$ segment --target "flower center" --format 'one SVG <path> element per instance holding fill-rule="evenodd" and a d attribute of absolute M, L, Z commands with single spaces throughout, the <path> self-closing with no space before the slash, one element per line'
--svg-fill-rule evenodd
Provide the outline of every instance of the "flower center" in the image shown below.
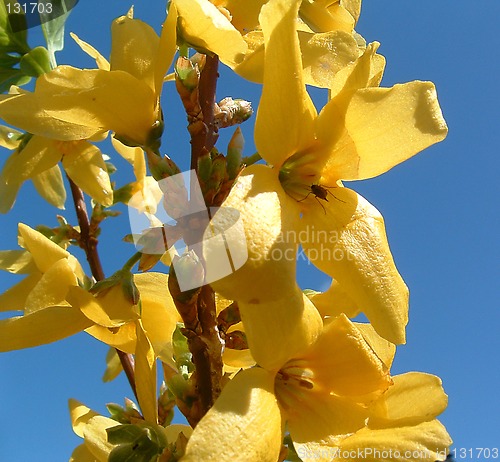
<path fill-rule="evenodd" d="M 284 367 L 277 373 L 275 380 L 275 392 L 281 405 L 289 411 L 293 410 L 297 401 L 303 401 L 308 399 L 307 394 L 314 389 L 314 374 L 310 369 L 302 367 L 296 364 L 291 364 Z"/>

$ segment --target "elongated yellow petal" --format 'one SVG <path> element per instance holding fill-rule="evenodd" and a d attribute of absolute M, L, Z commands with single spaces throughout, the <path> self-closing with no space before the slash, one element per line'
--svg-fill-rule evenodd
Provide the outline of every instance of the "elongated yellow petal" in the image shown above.
<path fill-rule="evenodd" d="M 102 462 L 95 458 L 95 457 L 90 451 L 85 444 L 81 444 L 75 448 L 70 457 L 69 462 Z"/>
<path fill-rule="evenodd" d="M 140 293 L 141 301 L 142 305 L 141 310 L 141 321 L 148 338 L 154 349 L 156 356 L 163 354 L 172 357 L 172 335 L 176 327 L 177 322 L 182 322 L 181 318 L 176 308 L 168 289 L 168 275 L 162 273 L 148 272 L 149 273 L 138 274 L 134 276 L 134 281 Z"/>
<path fill-rule="evenodd" d="M 99 462 L 103 461 L 107 461 L 110 453 L 114 447 L 114 446 L 107 442 L 107 430 L 120 424 L 116 421 L 102 416 L 98 415 L 89 419 L 83 430 L 84 442 L 89 451 L 90 451 Z"/>
<path fill-rule="evenodd" d="M 75 434 L 83 438 L 83 432 L 85 425 L 87 425 L 90 419 L 100 414 L 92 410 L 86 406 L 82 403 L 76 400 L 71 398 L 68 403 L 70 412 L 70 416 L 73 430 Z"/>
<path fill-rule="evenodd" d="M 267 0 L 248 0 L 244 2 L 237 0 L 227 0 L 223 2 L 224 7 L 230 12 L 232 18 L 231 22 L 243 35 L 257 28 L 259 23 L 259 15 L 262 5 L 266 3 Z"/>
<path fill-rule="evenodd" d="M 365 323 L 357 323 L 353 323 L 361 333 L 366 341 L 370 346 L 378 357 L 380 358 L 387 368 L 390 368 L 394 359 L 396 351 L 396 346 L 392 343 L 380 336 L 375 330 L 371 324 Z"/>
<path fill-rule="evenodd" d="M 34 93 L 24 93 L 12 95 L 0 95 L 0 117 L 10 124 L 17 126 L 31 133 L 62 140 L 86 139 L 90 138 L 107 130 L 100 126 L 91 125 L 87 125 L 83 119 L 74 118 L 73 121 L 62 120 L 47 113 L 44 105 L 44 101 L 40 101 Z M 42 75 L 38 80 L 43 79 Z"/>
<path fill-rule="evenodd" d="M 339 447 L 340 451 L 348 454 L 352 451 L 357 454 L 361 449 L 363 456 L 363 461 L 378 462 L 385 460 L 400 462 L 405 462 L 409 460 L 424 461 L 442 461 L 446 460 L 447 449 L 452 442 L 444 426 L 436 420 L 413 426 L 373 430 L 367 427 L 362 429 L 343 441 Z M 383 453 L 393 455 L 384 457 Z"/>
<path fill-rule="evenodd" d="M 19 145 L 21 141 L 20 138 L 23 134 L 23 133 L 13 128 L 2 125 L 0 125 L 0 146 L 1 146 L 7 149 L 12 150 L 16 149 Z"/>
<path fill-rule="evenodd" d="M 312 301 L 322 316 L 335 317 L 342 313 L 346 314 L 349 318 L 353 318 L 359 314 L 360 310 L 352 298 L 343 290 L 341 285 L 334 279 L 329 289 L 322 293 L 317 293 L 310 297 Z"/>
<path fill-rule="evenodd" d="M 316 34 L 299 31 L 300 47 L 301 45 L 305 83 L 322 88 L 329 88 L 333 77 L 337 72 L 350 63 L 358 58 L 358 48 L 357 43 L 352 34 L 336 30 L 337 31 Z"/>
<path fill-rule="evenodd" d="M 25 304 L 25 314 L 29 314 L 48 307 L 58 305 L 65 306 L 65 298 L 70 287 L 79 285 L 77 279 L 67 259 L 62 259 L 53 264 L 50 269 L 44 273 L 35 286 L 28 295 Z"/>
<path fill-rule="evenodd" d="M 183 462 L 216 462 L 225 461 L 266 462 L 276 462 L 280 451 L 282 436 L 282 426 L 280 410 L 274 394 L 274 374 L 258 368 L 243 371 L 227 384 L 214 405 L 197 425 L 188 442 Z"/>
<path fill-rule="evenodd" d="M 156 359 L 154 351 L 145 331 L 142 326 L 140 321 L 137 321 L 136 328 L 137 342 L 135 356 L 135 368 L 136 386 L 139 404 L 144 417 L 148 422 L 157 423 L 157 417 L 158 413 L 156 387 L 157 378 L 156 363 Z"/>
<path fill-rule="evenodd" d="M 361 333 L 345 315 L 341 315 L 326 326 L 316 342 L 305 352 L 294 357 L 287 367 L 294 367 L 294 365 L 303 365 L 312 371 L 314 375 L 313 381 L 314 385 L 311 393 L 328 396 L 332 392 L 340 396 L 350 397 L 354 400 L 364 400 L 365 395 L 372 397 L 383 393 L 392 383 L 387 367 L 383 363 L 376 355 Z"/>
<path fill-rule="evenodd" d="M 0 251 L 0 269 L 11 273 L 18 274 L 28 274 L 33 272 L 36 268 L 30 253 L 24 250 L 8 250 L 4 251 Z"/>
<path fill-rule="evenodd" d="M 211 51 L 219 56 L 222 62 L 229 66 L 233 66 L 242 60 L 247 46 L 241 35 L 222 12 L 208 0 L 173 0 L 177 10 L 179 18 L 179 28 L 182 33 L 182 37 L 189 43 L 195 47 Z"/>
<path fill-rule="evenodd" d="M 98 325 L 94 325 L 84 330 L 88 333 L 88 334 L 111 347 L 117 348 L 123 352 L 131 354 L 135 353 L 136 347 L 136 335 L 135 322 L 129 322 L 117 328 L 109 328 Z"/>
<path fill-rule="evenodd" d="M 444 392 L 441 381 L 438 377 L 428 374 L 415 372 L 411 372 L 393 377 L 394 384 L 381 399 L 377 400 L 370 408 L 371 417 L 368 424 L 371 428 L 398 427 L 418 424 L 423 421 L 432 420 L 446 409 L 447 403 L 447 396 Z"/>
<path fill-rule="evenodd" d="M 78 310 L 70 307 L 54 306 L 37 311 L 29 315 L 0 320 L 0 351 L 9 351 L 32 347 L 54 342 L 75 334 L 89 327 L 93 323 Z"/>
<path fill-rule="evenodd" d="M 93 46 L 82 40 L 74 33 L 70 31 L 70 35 L 85 53 L 86 53 L 91 57 L 95 59 L 98 68 L 100 69 L 110 71 L 110 64 L 108 60 L 101 55 L 98 50 L 96 50 Z"/>
<path fill-rule="evenodd" d="M 222 210 L 216 213 L 212 221 L 214 228 L 225 231 L 228 225 L 224 209 L 229 208 L 237 210 L 244 229 L 241 234 L 225 240 L 234 262 L 237 258 L 248 256 L 246 262 L 235 272 L 211 283 L 215 290 L 228 299 L 249 303 L 250 301 L 261 302 L 275 300 L 283 297 L 287 290 L 294 290 L 297 242 L 292 238 L 288 239 L 287 232 L 293 232 L 297 229 L 300 210 L 296 202 L 288 196 L 280 186 L 276 170 L 260 165 L 255 165 L 245 169 L 239 177 L 223 205 Z M 205 241 L 203 250 L 205 258 L 209 265 L 211 261 L 219 261 L 221 257 L 221 250 L 219 246 L 211 245 Z"/>
<path fill-rule="evenodd" d="M 127 301 L 123 295 L 123 291 L 121 286 L 115 286 L 108 289 L 104 295 L 95 297 L 79 286 L 69 288 L 66 299 L 72 306 L 77 308 L 82 311 L 85 315 L 95 323 L 104 327 L 114 328 L 122 325 L 129 321 L 137 319 L 137 315 L 131 303 Z"/>
<path fill-rule="evenodd" d="M 320 229 L 327 232 L 329 239 L 312 242 L 302 242 L 305 251 L 313 264 L 337 280 L 343 289 L 355 302 L 361 311 L 365 313 L 375 329 L 381 336 L 396 344 L 405 343 L 405 329 L 408 319 L 408 290 L 396 268 L 388 245 L 383 218 L 377 210 L 363 198 L 347 188 L 335 188 L 326 201 L 322 201 L 323 208 L 311 197 L 306 209 L 303 215 L 304 228 Z"/>
<path fill-rule="evenodd" d="M 113 193 L 107 169 L 100 150 L 96 146 L 84 141 L 68 144 L 62 163 L 65 170 L 69 176 L 81 189 L 92 197 L 97 202 L 105 206 L 110 206 L 113 202 Z"/>
<path fill-rule="evenodd" d="M 70 254 L 66 251 L 39 232 L 22 223 L 18 226 L 20 238 L 20 245 L 30 252 L 38 269 L 43 273 L 49 270 L 51 266 L 59 260 L 64 258 L 68 258 Z"/>
<path fill-rule="evenodd" d="M 444 139 L 447 133 L 447 127 L 442 115 L 437 99 L 435 88 L 432 83 L 416 81 L 388 88 L 370 88 L 357 91 L 350 100 L 345 115 L 343 130 L 324 168 L 323 175 L 327 183 L 338 179 L 355 180 L 370 178 L 381 174 L 430 146 Z M 339 120 L 331 122 L 339 124 Z"/>
<path fill-rule="evenodd" d="M 52 140 L 38 136 L 33 136 L 26 145 L 20 152 L 17 151 L 12 154 L 6 163 L 2 172 L 7 182 L 13 181 L 16 182 L 22 182 L 31 177 L 51 168 L 58 163 L 63 154 L 57 148 L 56 143 Z"/>
<path fill-rule="evenodd" d="M 25 93 L 0 97 L 0 116 L 10 124 L 23 128 L 31 133 L 65 141 L 72 140 L 87 139 L 112 129 L 122 138 L 139 145 L 145 144 L 156 118 L 156 96 L 148 85 L 123 71 L 83 70 L 67 66 L 60 66 L 38 78 L 34 93 Z"/>
<path fill-rule="evenodd" d="M 155 92 L 155 60 L 159 44 L 159 38 L 153 28 L 146 23 L 140 20 L 131 18 L 125 15 L 114 20 L 111 27 L 112 39 L 112 45 L 110 59 L 111 70 L 119 70 L 127 72 L 150 87 Z"/>
<path fill-rule="evenodd" d="M 30 275 L 18 283 L 8 289 L 7 291 L 0 295 L 0 312 L 5 311 L 23 311 L 25 307 L 26 299 L 28 295 L 38 282 L 42 274 L 37 271 Z"/>
<path fill-rule="evenodd" d="M 340 30 L 346 32 L 352 32 L 355 22 L 352 16 L 342 5 L 337 2 L 329 2 L 328 8 L 325 2 L 307 0 L 302 2 L 300 10 L 300 16 L 313 31 L 322 32 Z"/>
<path fill-rule="evenodd" d="M 260 155 L 270 164 L 279 167 L 290 156 L 310 145 L 314 141 L 313 126 L 313 121 L 316 116 L 316 111 L 305 88 L 302 72 L 302 64 L 299 43 L 296 29 L 297 13 L 300 2 L 296 0 L 270 0 L 261 10 L 260 21 L 264 33 L 265 49 L 265 61 L 264 84 L 255 127 L 255 142 Z"/>
<path fill-rule="evenodd" d="M 160 40 L 155 61 L 155 93 L 157 96 L 161 94 L 164 78 L 174 58 L 177 48 L 177 17 L 178 17 L 175 5 L 172 2 L 169 7 L 168 14 L 166 20 L 164 21 L 160 37 Z"/>
<path fill-rule="evenodd" d="M 329 445 L 335 447 L 341 440 L 363 427 L 367 412 L 359 405 L 347 399 L 333 395 L 321 400 L 310 398 L 305 390 L 302 399 L 300 395 L 294 400 L 289 400 L 292 407 L 288 407 L 286 413 L 288 428 L 293 439 L 295 448 L 302 461 L 311 462 L 318 460 L 322 462 L 341 461 L 335 458 L 333 451 L 328 449 Z"/>
<path fill-rule="evenodd" d="M 60 209 L 64 209 L 64 206 L 66 198 L 66 193 L 62 176 L 61 171 L 58 165 L 54 165 L 53 167 L 42 172 L 32 177 L 32 181 L 38 193 L 49 203 Z"/>
<path fill-rule="evenodd" d="M 240 312 L 251 353 L 257 364 L 268 370 L 276 371 L 289 360 L 312 345 L 321 333 L 322 327 L 322 319 L 314 306 L 297 286 L 296 289 L 282 293 L 282 298 L 271 302 L 239 303 Z"/>

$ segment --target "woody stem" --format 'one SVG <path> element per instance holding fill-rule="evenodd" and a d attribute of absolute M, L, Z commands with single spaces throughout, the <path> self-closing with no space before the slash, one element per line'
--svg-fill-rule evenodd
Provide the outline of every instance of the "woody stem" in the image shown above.
<path fill-rule="evenodd" d="M 67 176 L 70 186 L 74 205 L 80 230 L 79 245 L 84 251 L 91 270 L 92 275 L 97 282 L 105 279 L 105 276 L 97 249 L 98 241 L 91 229 L 91 223 L 88 214 L 83 191 Z M 130 385 L 137 399 L 135 383 L 134 362 L 133 356 L 120 350 L 116 349 L 119 358 Z"/>

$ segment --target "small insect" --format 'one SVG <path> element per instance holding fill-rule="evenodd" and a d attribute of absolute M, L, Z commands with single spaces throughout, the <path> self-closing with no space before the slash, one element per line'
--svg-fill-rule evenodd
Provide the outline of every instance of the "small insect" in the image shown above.
<path fill-rule="evenodd" d="M 309 188 L 310 190 L 306 196 L 302 199 L 297 202 L 301 202 L 306 200 L 312 193 L 319 204 L 320 204 L 326 215 L 326 210 L 324 206 L 320 201 L 320 199 L 328 202 L 328 193 L 335 199 L 341 202 L 346 203 L 334 195 L 334 194 L 328 190 L 335 187 L 334 186 L 328 187 L 330 186 L 324 186 L 317 184 L 312 184 Z"/>

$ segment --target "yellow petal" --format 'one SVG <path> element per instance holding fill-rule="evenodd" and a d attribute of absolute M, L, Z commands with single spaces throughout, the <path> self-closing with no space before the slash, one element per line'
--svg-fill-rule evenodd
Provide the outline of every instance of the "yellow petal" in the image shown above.
<path fill-rule="evenodd" d="M 360 310 L 352 298 L 343 290 L 341 285 L 334 279 L 329 289 L 322 293 L 316 293 L 310 297 L 310 298 L 320 313 L 322 317 L 335 317 L 342 313 L 346 314 L 349 318 L 353 318 L 359 314 Z"/>
<path fill-rule="evenodd" d="M 156 358 L 153 349 L 145 332 L 139 320 L 136 325 L 137 342 L 135 356 L 135 368 L 136 388 L 140 407 L 145 420 L 149 422 L 157 423 L 157 417 L 158 413 L 156 387 L 157 378 L 156 363 Z"/>
<path fill-rule="evenodd" d="M 282 298 L 286 290 L 293 290 L 295 286 L 295 260 L 297 241 L 286 239 L 286 232 L 297 229 L 300 210 L 296 202 L 287 195 L 281 187 L 275 170 L 262 165 L 254 165 L 244 170 L 237 180 L 221 210 L 215 214 L 212 222 L 213 228 L 225 231 L 228 226 L 224 209 L 234 209 L 239 212 L 239 219 L 242 223 L 245 235 L 238 235 L 226 240 L 233 261 L 243 260 L 248 255 L 246 262 L 232 274 L 230 268 L 227 276 L 211 283 L 215 290 L 228 299 L 244 302 L 256 301 L 258 302 L 269 301 Z M 219 246 L 209 245 L 205 241 L 203 250 L 205 259 L 208 263 L 221 260 L 221 250 Z"/>
<path fill-rule="evenodd" d="M 292 368 L 301 365 L 311 370 L 314 375 L 312 380 L 314 384 L 313 392 L 319 395 L 323 394 L 327 396 L 332 392 L 338 395 L 364 401 L 364 396 L 380 395 L 389 387 L 392 382 L 387 368 L 373 351 L 360 332 L 345 315 L 341 315 L 326 326 L 316 342 L 306 351 L 296 356 L 287 366 Z"/>
<path fill-rule="evenodd" d="M 78 36 L 72 32 L 70 32 L 70 35 L 85 53 L 86 53 L 91 57 L 95 59 L 98 68 L 103 70 L 110 71 L 110 64 L 107 59 L 102 56 L 93 46 L 82 40 Z"/>
<path fill-rule="evenodd" d="M 87 139 L 105 131 L 104 127 L 86 125 L 83 121 L 76 118 L 73 121 L 61 120 L 56 117 L 51 117 L 46 111 L 44 105 L 44 101 L 40 101 L 34 93 L 23 93 L 12 95 L 0 95 L 0 117 L 10 124 L 20 127 L 30 133 L 62 140 Z M 43 78 L 42 75 L 37 81 Z"/>
<path fill-rule="evenodd" d="M 414 426 L 373 430 L 366 427 L 360 430 L 342 442 L 339 449 L 348 453 L 352 451 L 357 454 L 361 449 L 364 461 L 373 462 L 389 461 L 404 462 L 411 460 L 442 461 L 446 460 L 447 448 L 453 443 L 443 425 L 437 419 Z M 382 456 L 383 451 L 386 454 L 393 454 L 389 457 Z"/>
<path fill-rule="evenodd" d="M 115 446 L 111 445 L 107 440 L 107 429 L 120 425 L 117 421 L 98 415 L 89 419 L 89 420 L 83 429 L 83 433 L 85 445 L 98 461 L 107 461 L 110 453 Z"/>
<path fill-rule="evenodd" d="M 155 94 L 160 96 L 165 76 L 174 58 L 177 48 L 177 17 L 178 17 L 175 5 L 171 2 L 169 8 L 167 17 L 163 24 L 157 54 L 155 60 Z"/>
<path fill-rule="evenodd" d="M 106 368 L 102 378 L 102 382 L 109 382 L 117 378 L 119 374 L 123 371 L 123 369 L 120 358 L 115 348 L 110 347 L 106 355 Z"/>
<path fill-rule="evenodd" d="M 433 375 L 415 372 L 411 372 L 393 377 L 394 385 L 378 400 L 370 407 L 371 416 L 369 422 L 370 428 L 399 427 L 417 424 L 424 421 L 432 420 L 446 409 L 447 403 L 447 396 L 444 392 L 440 378 Z"/>
<path fill-rule="evenodd" d="M 302 400 L 289 401 L 293 408 L 287 408 L 286 415 L 288 427 L 297 453 L 303 462 L 311 462 L 315 461 L 328 462 L 340 460 L 335 458 L 333 451 L 329 450 L 327 446 L 336 446 L 342 439 L 363 427 L 367 412 L 359 405 L 347 399 L 333 395 L 320 400 L 308 397 L 306 391 Z"/>
<path fill-rule="evenodd" d="M 296 29 L 297 13 L 300 2 L 287 0 L 270 0 L 261 10 L 260 20 L 264 34 L 265 44 L 265 67 L 263 91 L 258 110 L 255 128 L 255 142 L 260 155 L 270 164 L 278 167 L 290 156 L 310 145 L 314 141 L 313 128 L 313 122 L 317 112 L 305 88 L 302 72 L 302 64 L 299 43 Z"/>
<path fill-rule="evenodd" d="M 320 32 L 339 30 L 347 32 L 352 32 L 354 25 L 354 19 L 350 13 L 337 2 L 328 2 L 329 6 L 326 7 L 325 2 L 305 0 L 302 4 L 300 10 L 300 16 L 312 30 Z"/>
<path fill-rule="evenodd" d="M 57 305 L 64 306 L 67 293 L 71 286 L 77 286 L 78 282 L 76 277 L 72 269 L 69 264 L 67 259 L 62 259 L 53 264 L 50 269 L 44 273 L 35 286 L 28 295 L 25 304 L 25 314 L 29 314 L 48 307 Z"/>
<path fill-rule="evenodd" d="M 212 462 L 244 460 L 246 462 L 277 462 L 282 440 L 282 427 L 281 416 L 274 392 L 274 375 L 262 369 L 255 368 L 243 371 L 227 384 L 213 406 L 197 425 L 188 442 L 182 462 Z"/>
<path fill-rule="evenodd" d="M 117 328 L 108 328 L 98 325 L 94 325 L 86 329 L 86 332 L 98 340 L 110 346 L 118 349 L 126 353 L 133 354 L 136 348 L 136 339 L 135 322 L 129 322 Z"/>
<path fill-rule="evenodd" d="M 326 182 L 339 179 L 354 180 L 370 178 L 381 174 L 430 146 L 444 139 L 447 133 L 447 127 L 442 115 L 433 83 L 416 81 L 388 88 L 370 88 L 357 91 L 350 100 L 345 115 L 343 130 L 324 168 L 323 175 Z M 329 103 L 335 104 L 335 99 Z"/>
<path fill-rule="evenodd" d="M 155 59 L 159 44 L 159 38 L 154 29 L 145 22 L 125 16 L 121 16 L 113 21 L 111 28 L 112 38 L 112 46 L 110 58 L 111 70 L 119 70 L 127 72 L 150 87 L 152 91 L 155 91 Z"/>
<path fill-rule="evenodd" d="M 363 198 L 353 191 L 338 187 L 332 193 L 335 197 L 329 197 L 328 202 L 322 201 L 323 209 L 312 197 L 309 204 L 304 203 L 308 208 L 303 215 L 304 228 L 324 230 L 330 238 L 326 240 L 308 241 L 301 242 L 305 251 L 313 264 L 337 280 L 349 296 L 366 315 L 379 335 L 396 344 L 405 342 L 405 329 L 408 319 L 408 290 L 396 268 L 388 245 L 383 218 L 377 210 Z"/>
<path fill-rule="evenodd" d="M 258 27 L 259 21 L 259 15 L 262 5 L 266 3 L 267 0 L 248 0 L 244 2 L 237 0 L 226 0 L 223 4 L 226 9 L 230 12 L 232 18 L 231 23 L 243 34 L 247 33 Z"/>
<path fill-rule="evenodd" d="M 75 334 L 89 327 L 93 323 L 78 310 L 70 307 L 54 306 L 41 310 L 37 311 L 29 315 L 0 320 L 0 351 L 9 351 L 37 346 L 57 341 Z"/>
<path fill-rule="evenodd" d="M 112 129 L 122 138 L 139 145 L 145 144 L 156 118 L 156 97 L 152 90 L 143 82 L 123 71 L 83 70 L 67 66 L 60 66 L 38 78 L 34 93 L 0 96 L 0 116 L 10 124 L 23 128 L 31 133 L 61 140 L 72 140 L 87 139 Z"/>
<path fill-rule="evenodd" d="M 14 152 L 5 164 L 2 174 L 7 181 L 22 182 L 30 178 L 51 168 L 58 163 L 63 154 L 57 148 L 57 144 L 52 140 L 38 136 L 33 136 L 22 150 Z"/>
<path fill-rule="evenodd" d="M 41 273 L 37 272 L 30 275 L 18 283 L 8 289 L 7 291 L 0 295 L 0 311 L 23 311 L 25 306 L 27 296 L 36 285 L 41 277 Z"/>
<path fill-rule="evenodd" d="M 149 273 L 138 274 L 134 276 L 134 281 L 140 294 L 142 306 L 141 311 L 141 318 L 142 324 L 147 333 L 147 336 L 155 351 L 156 357 L 164 352 L 172 357 L 172 336 L 178 322 L 182 321 L 173 301 L 168 288 L 168 275 L 162 273 L 148 272 Z"/>
<path fill-rule="evenodd" d="M 366 341 L 370 346 L 378 357 L 380 358 L 387 368 L 390 368 L 394 359 L 396 351 L 396 346 L 379 335 L 377 333 L 371 324 L 365 323 L 353 323 L 361 333 Z"/>
<path fill-rule="evenodd" d="M 43 273 L 49 270 L 51 266 L 59 260 L 64 258 L 68 258 L 70 254 L 66 251 L 39 232 L 22 223 L 19 224 L 20 243 L 24 248 L 30 252 L 37 267 Z"/>
<path fill-rule="evenodd" d="M 53 167 L 42 172 L 32 177 L 32 181 L 38 193 L 49 203 L 60 209 L 64 209 L 64 206 L 66 198 L 66 193 L 62 176 L 61 171 L 58 165 L 54 165 Z"/>
<path fill-rule="evenodd" d="M 240 312 L 251 353 L 257 364 L 266 369 L 276 371 L 291 358 L 307 349 L 320 335 L 322 328 L 322 319 L 314 306 L 297 286 L 294 290 L 282 293 L 283 298 L 271 302 L 239 303 Z"/>
<path fill-rule="evenodd" d="M 63 167 L 68 175 L 82 190 L 93 198 L 97 202 L 105 206 L 109 206 L 113 204 L 113 193 L 108 172 L 100 150 L 95 146 L 84 141 L 80 141 L 67 146 L 65 154 L 63 158 Z"/>
<path fill-rule="evenodd" d="M 102 462 L 97 459 L 94 456 L 90 451 L 85 445 L 86 444 L 81 444 L 75 448 L 70 457 L 69 462 Z"/>
<path fill-rule="evenodd" d="M 302 31 L 299 31 L 299 36 L 302 53 L 305 83 L 311 85 L 322 88 L 330 88 L 333 77 L 337 72 L 350 63 L 358 58 L 358 47 L 356 41 L 351 34 L 337 30 L 333 32 L 321 33 L 315 34 Z"/>
<path fill-rule="evenodd" d="M 86 406 L 82 403 L 72 398 L 68 401 L 73 431 L 75 432 L 75 434 L 83 438 L 83 432 L 84 428 L 88 423 L 91 418 L 100 415 Z"/>
<path fill-rule="evenodd" d="M 218 55 L 223 63 L 229 66 L 233 66 L 242 60 L 247 46 L 241 35 L 230 22 L 227 18 L 217 7 L 207 0 L 173 0 L 177 10 L 179 18 L 179 28 L 182 32 L 182 36 L 187 42 L 195 47 L 208 50 Z"/>
<path fill-rule="evenodd" d="M 9 250 L 5 251 L 0 251 L 0 269 L 11 273 L 18 274 L 28 274 L 33 272 L 36 268 L 30 253 L 24 250 Z"/>
<path fill-rule="evenodd" d="M 19 145 L 21 141 L 20 138 L 23 133 L 10 127 L 5 126 L 0 124 L 0 146 L 1 146 L 7 149 L 12 150 L 16 149 Z"/>
<path fill-rule="evenodd" d="M 136 319 L 137 315 L 133 309 L 133 305 L 124 298 L 122 287 L 118 285 L 110 288 L 103 294 L 95 297 L 84 289 L 78 286 L 69 288 L 66 298 L 69 303 L 74 307 L 78 309 L 96 324 L 105 327 L 114 328 L 122 325 L 129 321 Z"/>

